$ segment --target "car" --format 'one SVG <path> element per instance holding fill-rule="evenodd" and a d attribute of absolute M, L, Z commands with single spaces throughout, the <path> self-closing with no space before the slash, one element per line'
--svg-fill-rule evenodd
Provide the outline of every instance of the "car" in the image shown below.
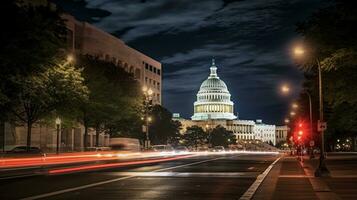
<path fill-rule="evenodd" d="M 178 147 L 174 148 L 175 152 L 178 153 L 185 153 L 189 152 L 189 149 L 187 147 L 183 146 L 176 146 Z"/>
<path fill-rule="evenodd" d="M 214 152 L 224 152 L 225 150 L 226 149 L 222 146 L 216 146 L 211 150 Z"/>
<path fill-rule="evenodd" d="M 42 157 L 45 156 L 45 155 L 42 150 L 38 147 L 29 147 L 29 148 L 26 146 L 17 146 L 15 147 L 9 151 L 5 151 L 7 152 L 1 156 L 8 157 L 19 157 L 28 156 L 32 157 L 34 156 L 38 156 Z"/>
<path fill-rule="evenodd" d="M 154 145 L 150 147 L 152 148 L 151 149 L 156 152 L 172 152 L 174 151 L 173 147 L 172 147 L 168 145 Z"/>

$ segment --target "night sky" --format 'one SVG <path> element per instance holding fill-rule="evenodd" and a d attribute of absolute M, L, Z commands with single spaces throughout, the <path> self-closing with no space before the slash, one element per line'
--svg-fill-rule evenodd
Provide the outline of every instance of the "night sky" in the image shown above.
<path fill-rule="evenodd" d="M 56 0 L 57 4 L 80 20 L 86 21 L 122 39 L 130 46 L 159 61 L 163 64 L 163 105 L 173 112 L 178 112 L 185 118 L 191 117 L 193 113 L 193 104 L 201 82 L 207 78 L 212 57 L 216 59 L 219 77 L 227 84 L 240 119 L 263 119 L 265 123 L 281 124 L 288 111 L 290 103 L 297 97 L 302 81 L 302 74 L 295 65 L 289 51 L 294 43 L 301 38 L 294 32 L 296 23 L 305 19 L 316 9 L 321 6 L 321 0 L 140 0 L 100 0 L 76 1 Z M 279 87 L 283 82 L 292 85 L 295 94 L 288 96 L 284 96 L 279 93 Z"/>

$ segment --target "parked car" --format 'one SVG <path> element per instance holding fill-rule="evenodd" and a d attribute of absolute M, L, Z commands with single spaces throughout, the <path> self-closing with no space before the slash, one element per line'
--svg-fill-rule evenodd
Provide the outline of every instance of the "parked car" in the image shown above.
<path fill-rule="evenodd" d="M 189 152 L 189 149 L 187 147 L 183 146 L 176 146 L 178 147 L 174 148 L 175 152 L 178 153 L 185 153 Z"/>
<path fill-rule="evenodd" d="M 174 150 L 172 146 L 166 145 L 155 145 L 151 146 L 151 149 L 156 152 L 173 152 Z"/>
<path fill-rule="evenodd" d="M 224 152 L 225 150 L 226 149 L 222 146 L 216 146 L 211 150 L 214 152 Z"/>
<path fill-rule="evenodd" d="M 2 156 L 7 157 L 16 157 L 31 156 L 29 157 L 38 156 L 45 156 L 45 155 L 42 150 L 38 147 L 31 147 L 27 148 L 27 146 L 17 146 L 12 149 L 13 150 L 8 151 L 7 150 L 5 154 L 2 154 Z"/>

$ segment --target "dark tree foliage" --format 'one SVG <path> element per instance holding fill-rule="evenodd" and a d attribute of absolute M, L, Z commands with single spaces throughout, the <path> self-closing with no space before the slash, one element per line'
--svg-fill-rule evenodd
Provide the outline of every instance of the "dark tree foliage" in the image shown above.
<path fill-rule="evenodd" d="M 357 4 L 355 1 L 341 0 L 333 0 L 328 6 L 317 11 L 304 22 L 299 24 L 297 30 L 304 38 L 308 48 L 308 55 L 303 65 L 303 69 L 307 75 L 304 87 L 312 94 L 314 111 L 318 108 L 318 88 L 316 68 L 316 58 L 320 60 L 323 71 L 322 78 L 323 78 L 324 110 L 325 118 L 328 122 L 328 128 L 327 133 L 331 140 L 337 136 L 344 136 L 357 135 L 355 124 L 357 124 L 357 113 L 355 108 L 357 107 L 357 40 L 355 28 L 357 25 Z M 302 104 L 306 104 L 306 98 L 302 95 Z M 314 115 L 314 122 L 318 116 Z M 304 112 L 309 112 L 305 107 Z"/>
<path fill-rule="evenodd" d="M 149 133 L 150 139 L 152 144 L 166 144 L 170 142 L 171 141 L 175 141 L 177 140 L 175 139 L 179 137 L 179 131 L 181 124 L 176 122 L 177 121 L 172 120 L 172 114 L 170 111 L 163 107 L 159 105 L 154 105 L 151 112 L 152 122 L 149 127 Z"/>
<path fill-rule="evenodd" d="M 9 120 L 10 115 L 15 114 L 19 114 L 19 107 L 25 107 L 23 103 L 24 96 L 20 94 L 30 94 L 32 89 L 34 89 L 31 79 L 44 75 L 49 68 L 56 66 L 56 62 L 60 56 L 58 57 L 59 50 L 65 46 L 66 30 L 64 23 L 60 16 L 59 12 L 48 4 L 38 5 L 34 6 L 27 1 L 13 0 L 5 0 L 1 2 L 2 13 L 0 11 L 0 20 L 2 27 L 0 34 L 0 119 L 0 123 L 3 124 L 5 120 Z M 31 125 L 31 121 L 37 121 L 32 117 L 28 118 L 22 113 L 16 119 L 25 119 L 27 125 Z M 31 137 L 31 128 L 28 134 L 27 144 L 30 144 Z M 36 98 L 33 93 L 30 95 L 26 97 Z M 3 130 L 0 130 L 0 134 L 3 135 Z M 35 115 L 40 116 L 36 113 Z"/>
<path fill-rule="evenodd" d="M 80 122 L 85 126 L 85 135 L 88 135 L 88 128 L 92 127 L 96 130 L 97 138 L 100 132 L 105 131 L 112 136 L 122 136 L 140 138 L 141 130 L 139 113 L 141 104 L 141 96 L 139 84 L 128 72 L 112 63 L 104 61 L 92 56 L 87 55 L 85 56 L 79 56 L 76 67 L 83 68 L 83 74 L 86 85 L 90 91 L 88 101 L 80 102 L 79 109 L 79 116 Z M 83 144 L 87 145 L 87 141 Z"/>
<path fill-rule="evenodd" d="M 2 112 L 13 102 L 22 86 L 16 80 L 38 73 L 45 71 L 53 62 L 53 58 L 57 55 L 60 48 L 64 47 L 66 33 L 66 29 L 58 11 L 48 6 L 33 6 L 30 4 L 25 4 L 20 1 L 14 0 L 5 0 L 1 2 L 2 12 L 0 12 L 0 20 L 2 27 L 0 34 L 0 95 L 0 107 L 2 104 Z"/>
<path fill-rule="evenodd" d="M 208 135 L 201 127 L 197 126 L 192 126 L 187 128 L 186 133 L 182 136 L 185 145 L 193 148 L 197 150 L 198 147 L 207 143 L 208 137 Z"/>
<path fill-rule="evenodd" d="M 232 131 L 228 131 L 228 130 L 221 126 L 217 126 L 210 132 L 210 136 L 209 140 L 213 147 L 214 146 L 221 146 L 228 147 L 228 145 L 237 143 L 236 142 L 236 139 Z"/>

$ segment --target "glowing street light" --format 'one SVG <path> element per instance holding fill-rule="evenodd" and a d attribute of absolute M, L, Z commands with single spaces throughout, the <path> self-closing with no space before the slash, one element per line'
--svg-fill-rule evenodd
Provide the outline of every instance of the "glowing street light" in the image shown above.
<path fill-rule="evenodd" d="M 145 125 L 143 125 L 143 129 L 146 135 L 145 147 L 148 148 L 150 147 L 149 130 L 149 124 L 152 120 L 153 119 L 149 116 L 149 112 L 152 104 L 152 100 L 153 90 L 144 85 L 142 88 L 142 89 L 144 96 L 144 116 L 146 117 L 142 117 L 145 119 Z"/>
<path fill-rule="evenodd" d="M 320 129 L 321 141 L 321 150 L 319 162 L 319 165 L 315 172 L 315 176 L 328 176 L 331 174 L 330 173 L 326 166 L 325 161 L 325 154 L 324 135 L 324 129 Z M 315 57 L 316 62 L 318 70 L 318 79 L 319 85 L 318 83 L 319 89 L 319 123 L 317 124 L 322 124 L 324 121 L 323 110 L 323 102 L 322 83 L 322 71 L 320 62 L 318 57 Z M 293 51 L 295 56 L 297 57 L 301 57 L 305 56 L 306 52 L 306 51 L 303 47 L 299 46 L 298 46 L 293 49 Z"/>
<path fill-rule="evenodd" d="M 68 63 L 72 63 L 74 60 L 74 56 L 72 54 L 68 54 L 70 55 L 67 55 L 67 61 Z"/>
<path fill-rule="evenodd" d="M 60 134 L 60 126 L 62 122 L 60 118 L 58 116 L 55 120 L 57 134 L 56 147 L 56 154 L 59 154 L 59 148 L 60 142 L 59 144 Z"/>
<path fill-rule="evenodd" d="M 287 119 L 287 118 L 283 121 L 287 124 L 290 123 L 290 119 Z"/>
<path fill-rule="evenodd" d="M 290 90 L 289 86 L 284 84 L 284 85 L 281 86 L 281 89 L 282 93 L 286 94 L 290 92 Z"/>
<path fill-rule="evenodd" d="M 296 103 L 293 103 L 292 106 L 293 109 L 296 109 L 300 106 Z"/>
<path fill-rule="evenodd" d="M 294 51 L 294 55 L 299 56 L 301 56 L 305 54 L 305 52 L 304 48 L 300 47 L 302 46 L 299 46 L 295 47 L 293 51 Z"/>
<path fill-rule="evenodd" d="M 292 116 L 295 116 L 296 114 L 296 113 L 292 111 L 293 112 L 290 112 L 291 117 Z"/>

